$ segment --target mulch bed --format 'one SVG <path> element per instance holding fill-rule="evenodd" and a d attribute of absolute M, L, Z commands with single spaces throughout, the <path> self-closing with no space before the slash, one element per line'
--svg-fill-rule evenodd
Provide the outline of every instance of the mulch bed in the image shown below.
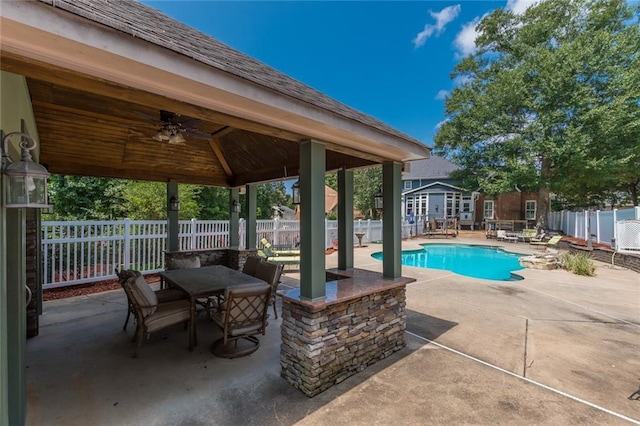
<path fill-rule="evenodd" d="M 55 300 L 84 295 L 97 293 L 112 290 L 120 289 L 121 287 L 117 279 L 111 279 L 113 280 L 108 280 L 85 284 L 48 289 L 43 290 L 43 301 Z M 151 274 L 144 277 L 151 283 L 159 280 L 159 276 L 156 274 Z"/>

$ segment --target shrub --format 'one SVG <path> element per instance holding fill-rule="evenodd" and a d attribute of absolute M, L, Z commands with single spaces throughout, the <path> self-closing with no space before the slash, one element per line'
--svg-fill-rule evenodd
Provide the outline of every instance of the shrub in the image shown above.
<path fill-rule="evenodd" d="M 595 266 L 593 262 L 592 258 L 589 254 L 585 253 L 579 253 L 575 254 L 567 252 L 563 254 L 562 261 L 564 268 L 578 275 L 591 276 L 595 276 Z"/>

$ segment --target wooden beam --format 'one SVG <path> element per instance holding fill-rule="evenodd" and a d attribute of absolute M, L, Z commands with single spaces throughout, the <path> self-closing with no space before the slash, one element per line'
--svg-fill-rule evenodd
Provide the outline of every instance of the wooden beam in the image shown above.
<path fill-rule="evenodd" d="M 231 127 L 228 126 L 212 134 L 209 144 L 212 150 L 222 166 L 228 178 L 229 177 L 233 176 L 233 172 L 222 151 L 220 141 L 223 136 L 229 134 L 235 130 Z"/>

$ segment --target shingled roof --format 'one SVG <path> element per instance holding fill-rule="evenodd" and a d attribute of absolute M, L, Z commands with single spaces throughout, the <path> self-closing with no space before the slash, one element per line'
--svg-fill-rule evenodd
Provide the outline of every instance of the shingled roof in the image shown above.
<path fill-rule="evenodd" d="M 432 156 L 426 159 L 425 159 L 408 162 L 405 168 L 406 170 L 402 177 L 403 180 L 424 179 L 444 179 L 449 177 L 451 172 L 452 172 L 461 168 L 443 157 Z"/>
<path fill-rule="evenodd" d="M 374 118 L 343 104 L 255 59 L 248 56 L 224 44 L 208 35 L 186 25 L 149 6 L 130 0 L 38 0 L 44 3 L 167 49 L 270 89 L 280 94 L 294 98 L 330 112 L 359 122 L 391 135 L 416 143 L 423 143 L 399 131 Z"/>

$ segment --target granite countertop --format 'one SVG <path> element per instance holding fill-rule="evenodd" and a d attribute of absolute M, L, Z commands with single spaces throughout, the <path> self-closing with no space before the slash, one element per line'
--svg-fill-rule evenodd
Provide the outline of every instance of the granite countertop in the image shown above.
<path fill-rule="evenodd" d="M 328 278 L 325 289 L 325 296 L 323 299 L 314 301 L 300 299 L 300 288 L 295 288 L 279 293 L 282 298 L 286 300 L 303 306 L 314 311 L 318 311 L 335 304 L 359 298 L 368 295 L 404 286 L 409 283 L 414 282 L 414 278 L 401 277 L 393 279 L 383 277 L 382 273 L 355 268 L 350 270 L 328 269 L 327 272 Z"/>

